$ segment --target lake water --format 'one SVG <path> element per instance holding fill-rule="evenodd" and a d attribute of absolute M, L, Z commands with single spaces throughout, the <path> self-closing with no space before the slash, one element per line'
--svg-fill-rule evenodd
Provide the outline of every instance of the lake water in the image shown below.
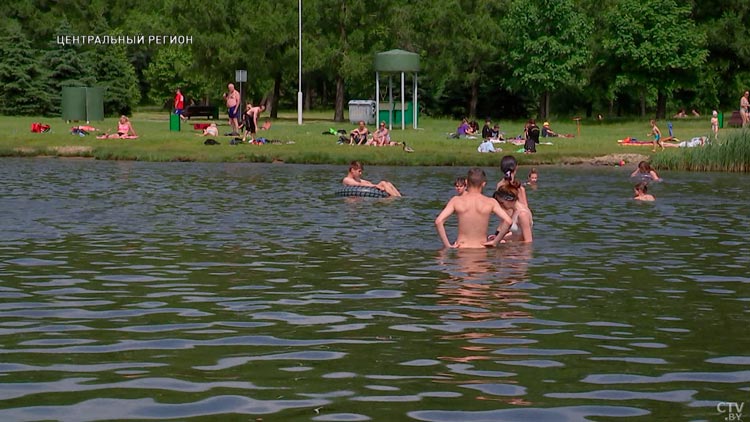
<path fill-rule="evenodd" d="M 739 413 L 732 403 L 750 413 L 750 274 L 750 175 L 664 172 L 665 181 L 651 186 L 656 203 L 632 202 L 631 168 L 541 167 L 539 188 L 527 191 L 535 222 L 533 245 L 505 244 L 494 250 L 442 251 L 432 221 L 453 192 L 452 181 L 467 168 L 365 168 L 365 179 L 391 179 L 406 196 L 398 199 L 335 198 L 332 193 L 346 166 L 113 162 L 49 159 L 0 159 L 0 421 L 196 420 L 311 421 L 649 421 L 660 420 L 725 421 Z M 498 168 L 486 169 L 492 185 L 501 177 Z M 449 234 L 455 238 L 455 219 L 450 220 Z"/>

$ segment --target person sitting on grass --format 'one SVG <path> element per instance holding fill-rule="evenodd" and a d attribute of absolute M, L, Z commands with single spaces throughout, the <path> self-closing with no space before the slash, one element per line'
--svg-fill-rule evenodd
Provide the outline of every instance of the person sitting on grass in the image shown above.
<path fill-rule="evenodd" d="M 216 124 L 217 123 L 211 123 L 208 127 L 204 128 L 202 134 L 197 135 L 199 136 L 217 136 L 219 135 L 218 128 Z"/>
<path fill-rule="evenodd" d="M 550 123 L 545 121 L 542 128 L 541 132 L 541 136 L 544 137 L 558 137 L 559 135 L 551 129 L 550 124 Z"/>
<path fill-rule="evenodd" d="M 386 125 L 385 121 L 381 121 L 378 129 L 374 133 L 372 139 L 369 143 L 370 145 L 381 146 L 387 146 L 391 144 L 389 131 Z"/>
<path fill-rule="evenodd" d="M 504 137 L 502 133 L 501 134 L 499 125 L 495 124 L 491 130 L 490 133 L 490 139 L 494 141 L 504 141 Z"/>
<path fill-rule="evenodd" d="M 489 139 L 484 139 L 480 145 L 478 146 L 477 151 L 481 153 L 494 153 L 498 151 L 499 150 L 494 147 L 493 141 L 488 138 Z M 500 151 L 502 151 L 501 148 Z"/>
<path fill-rule="evenodd" d="M 363 145 L 367 142 L 369 133 L 370 134 L 369 130 L 366 126 L 365 122 L 360 120 L 358 123 L 358 127 L 351 131 L 350 134 L 349 145 Z"/>
<path fill-rule="evenodd" d="M 96 137 L 99 139 L 130 139 L 137 138 L 137 135 L 130 121 L 126 115 L 122 115 L 118 121 L 117 132 L 113 134 L 105 133 L 104 135 Z"/>

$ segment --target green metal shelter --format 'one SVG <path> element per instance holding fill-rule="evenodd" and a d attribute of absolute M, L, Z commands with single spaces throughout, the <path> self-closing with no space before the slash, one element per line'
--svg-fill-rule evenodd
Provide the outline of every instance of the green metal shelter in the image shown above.
<path fill-rule="evenodd" d="M 376 74 L 376 116 L 380 117 L 380 79 L 381 73 L 388 74 L 388 87 L 389 105 L 388 118 L 390 130 L 393 126 L 393 112 L 394 108 L 393 97 L 392 78 L 393 74 L 400 74 L 401 88 L 401 114 L 400 119 L 401 125 L 401 129 L 405 130 L 405 122 L 408 120 L 406 115 L 407 109 L 405 99 L 405 73 L 411 73 L 413 82 L 413 100 L 411 110 L 413 116 L 407 116 L 412 118 L 413 126 L 414 129 L 418 128 L 417 121 L 418 110 L 417 103 L 418 80 L 417 76 L 419 69 L 419 54 L 397 49 L 384 52 L 376 53 L 374 61 L 374 67 Z"/>

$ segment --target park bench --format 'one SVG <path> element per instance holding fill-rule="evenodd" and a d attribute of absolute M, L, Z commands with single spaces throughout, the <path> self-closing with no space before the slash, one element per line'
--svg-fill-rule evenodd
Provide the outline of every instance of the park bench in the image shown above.
<path fill-rule="evenodd" d="M 203 117 L 212 118 L 218 121 L 219 113 L 218 107 L 214 106 L 197 105 L 193 105 L 186 108 L 184 115 L 188 119 L 192 117 Z"/>
<path fill-rule="evenodd" d="M 731 116 L 729 120 L 727 122 L 727 126 L 742 126 L 742 119 L 739 111 L 733 111 Z"/>

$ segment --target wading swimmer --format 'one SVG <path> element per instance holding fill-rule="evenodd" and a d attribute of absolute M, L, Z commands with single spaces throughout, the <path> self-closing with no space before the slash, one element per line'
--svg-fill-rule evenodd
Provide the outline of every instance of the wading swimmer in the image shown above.
<path fill-rule="evenodd" d="M 436 230 L 445 248 L 481 248 L 490 246 L 486 240 L 486 234 L 491 214 L 497 215 L 501 220 L 498 231 L 505 227 L 506 232 L 510 228 L 512 221 L 507 212 L 493 199 L 484 195 L 482 191 L 487 181 L 485 172 L 478 168 L 472 168 L 467 174 L 467 189 L 463 194 L 452 197 L 435 220 Z M 458 232 L 456 241 L 452 244 L 448 239 L 444 224 L 447 219 L 454 213 L 458 216 Z"/>
<path fill-rule="evenodd" d="M 509 234 L 503 237 L 497 235 L 490 241 L 494 247 L 499 242 L 503 242 L 509 240 L 524 242 L 528 243 L 533 241 L 532 229 L 533 225 L 533 219 L 532 214 L 529 208 L 518 200 L 519 187 L 511 185 L 496 191 L 493 196 L 503 209 L 507 211 L 511 217 L 512 223 Z M 503 227 L 499 231 L 501 234 L 505 228 Z"/>

